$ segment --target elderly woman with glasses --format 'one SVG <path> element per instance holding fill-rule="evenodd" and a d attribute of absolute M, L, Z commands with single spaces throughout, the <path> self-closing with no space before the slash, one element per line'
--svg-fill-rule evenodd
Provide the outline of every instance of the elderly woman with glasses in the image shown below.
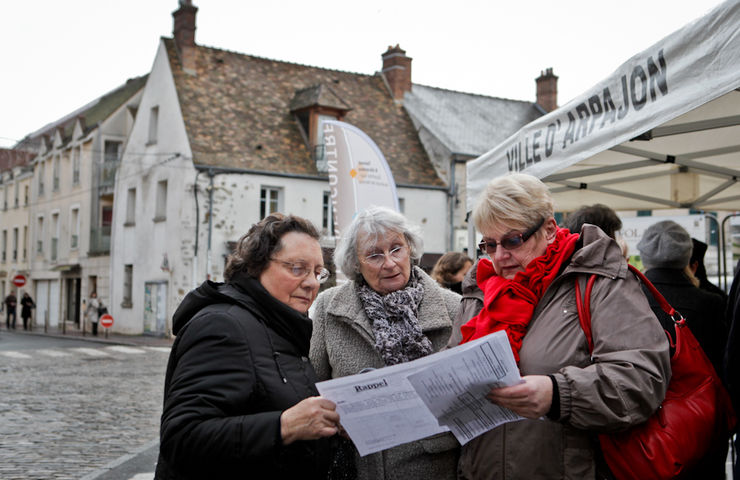
<path fill-rule="evenodd" d="M 442 287 L 415 264 L 422 254 L 422 240 L 401 214 L 385 208 L 374 207 L 358 214 L 343 235 L 334 255 L 335 264 L 349 278 L 348 282 L 324 292 L 318 297 L 313 315 L 314 330 L 311 342 L 310 357 L 320 379 L 336 378 L 359 373 L 367 368 L 378 368 L 410 361 L 438 351 L 447 344 L 461 296 Z M 359 479 L 454 479 L 458 452 L 458 442 L 448 433 L 393 448 L 355 459 Z"/>
<path fill-rule="evenodd" d="M 240 478 L 325 479 L 329 470 L 331 439 L 338 431 L 339 417 L 332 402 L 319 396 L 315 386 L 317 378 L 308 358 L 312 325 L 307 313 L 328 273 L 325 268 L 317 231 L 311 223 L 299 217 L 273 214 L 254 225 L 239 241 L 228 261 L 223 284 L 207 281 L 184 298 L 173 317 L 173 332 L 177 337 L 172 348 L 166 374 L 159 457 L 155 479 L 235 479 Z"/>
<path fill-rule="evenodd" d="M 471 319 L 460 316 L 462 343 L 502 330 L 506 332 L 524 382 L 518 385 L 490 390 L 487 399 L 526 418 L 496 427 L 462 446 L 459 468 L 460 479 L 528 479 L 551 478 L 577 479 L 612 478 L 598 448 L 596 433 L 623 430 L 645 421 L 658 407 L 664 396 L 670 376 L 669 346 L 661 326 L 651 310 L 636 278 L 630 273 L 617 243 L 594 225 L 584 225 L 579 235 L 558 227 L 553 215 L 553 200 L 545 184 L 531 175 L 513 174 L 491 180 L 473 210 L 473 220 L 484 238 L 479 247 L 489 256 L 478 262 L 476 276 L 482 295 L 482 310 Z M 597 275 L 590 298 L 592 334 L 594 343 L 593 356 L 589 355 L 589 347 L 576 309 L 575 282 L 584 284 L 592 274 Z"/>

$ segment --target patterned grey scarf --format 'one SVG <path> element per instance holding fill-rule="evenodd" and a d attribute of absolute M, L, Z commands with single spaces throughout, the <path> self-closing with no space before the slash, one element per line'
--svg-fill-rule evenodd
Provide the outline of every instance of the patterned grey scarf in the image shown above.
<path fill-rule="evenodd" d="M 423 285 L 418 280 L 416 272 L 412 269 L 409 281 L 406 287 L 383 296 L 371 289 L 363 279 L 358 285 L 358 294 L 367 315 L 371 322 L 375 338 L 375 348 L 380 354 L 386 365 L 394 365 L 416 359 L 427 355 L 433 352 L 432 344 L 422 332 L 417 319 L 418 308 L 424 293 Z"/>

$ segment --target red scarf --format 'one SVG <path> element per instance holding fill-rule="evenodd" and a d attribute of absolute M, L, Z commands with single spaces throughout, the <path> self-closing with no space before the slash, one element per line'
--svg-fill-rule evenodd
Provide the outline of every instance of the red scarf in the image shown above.
<path fill-rule="evenodd" d="M 548 245 L 545 253 L 531 261 L 524 272 L 519 272 L 510 280 L 497 275 L 490 259 L 481 259 L 477 268 L 477 283 L 484 293 L 484 305 L 480 313 L 460 328 L 464 343 L 500 330 L 506 331 L 517 363 L 519 362 L 519 352 L 525 334 L 535 308 L 543 294 L 557 275 L 565 261 L 570 258 L 580 235 L 571 233 L 566 229 L 558 228 L 554 242 Z"/>

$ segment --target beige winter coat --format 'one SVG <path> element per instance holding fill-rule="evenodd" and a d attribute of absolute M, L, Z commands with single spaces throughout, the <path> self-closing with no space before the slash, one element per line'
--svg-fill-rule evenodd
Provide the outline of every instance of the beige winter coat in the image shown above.
<path fill-rule="evenodd" d="M 560 417 L 557 422 L 546 418 L 508 423 L 492 430 L 463 446 L 459 466 L 461 479 L 471 480 L 490 479 L 594 479 L 596 474 L 595 449 L 596 433 L 624 429 L 644 421 L 654 412 L 664 397 L 670 376 L 669 346 L 660 324 L 653 314 L 636 278 L 628 271 L 619 246 L 595 226 L 585 225 L 581 237 L 583 246 L 574 252 L 569 264 L 546 291 L 535 310 L 520 351 L 521 375 L 554 374 L 559 389 Z M 591 296 L 592 325 L 594 342 L 593 363 L 589 357 L 585 336 L 580 326 L 575 305 L 574 281 L 578 278 L 583 281 L 593 273 L 598 275 Z M 469 319 L 457 318 L 456 329 Z"/>
<path fill-rule="evenodd" d="M 384 363 L 374 346 L 375 341 L 371 322 L 367 317 L 355 289 L 355 282 L 350 281 L 341 286 L 330 289 L 319 295 L 312 311 L 313 329 L 310 351 L 310 360 L 320 380 L 341 377 L 358 373 L 365 368 L 383 368 Z M 456 469 L 460 445 L 451 434 L 443 434 L 413 442 L 363 457 L 356 456 L 359 480 L 379 480 L 400 479 L 409 480 L 452 480 L 456 478 Z M 418 318 L 422 331 L 431 342 L 435 352 L 446 346 L 452 329 L 452 324 L 460 304 L 460 295 L 443 288 L 419 268 L 415 269 L 425 290 L 418 312 Z"/>

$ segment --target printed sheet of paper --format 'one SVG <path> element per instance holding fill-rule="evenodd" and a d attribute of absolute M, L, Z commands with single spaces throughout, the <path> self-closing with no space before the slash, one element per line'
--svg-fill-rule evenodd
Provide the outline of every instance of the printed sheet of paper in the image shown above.
<path fill-rule="evenodd" d="M 506 333 L 500 331 L 446 352 L 445 361 L 425 368 L 409 375 L 408 379 L 425 404 L 442 425 L 447 426 L 459 441 L 463 445 L 475 437 L 503 423 L 523 419 L 518 415 L 489 401 L 484 397 L 492 388 L 513 385 L 522 382 Z"/>
<path fill-rule="evenodd" d="M 343 427 L 349 435 L 361 456 L 373 453 L 436 434 L 448 431 L 428 409 L 407 379 L 408 375 L 429 365 L 434 363 L 434 354 L 421 359 L 368 372 L 317 383 L 316 386 L 321 395 L 335 402 Z"/>
<path fill-rule="evenodd" d="M 342 424 L 362 456 L 433 435 L 451 430 L 462 444 L 479 434 L 507 421 L 518 420 L 518 416 L 487 401 L 484 394 L 494 385 L 513 385 L 521 380 L 505 333 L 498 332 L 469 343 L 406 363 L 317 383 L 317 388 L 321 395 L 335 402 Z M 408 380 L 413 377 L 416 387 Z M 463 373 L 459 369 L 471 369 Z"/>

